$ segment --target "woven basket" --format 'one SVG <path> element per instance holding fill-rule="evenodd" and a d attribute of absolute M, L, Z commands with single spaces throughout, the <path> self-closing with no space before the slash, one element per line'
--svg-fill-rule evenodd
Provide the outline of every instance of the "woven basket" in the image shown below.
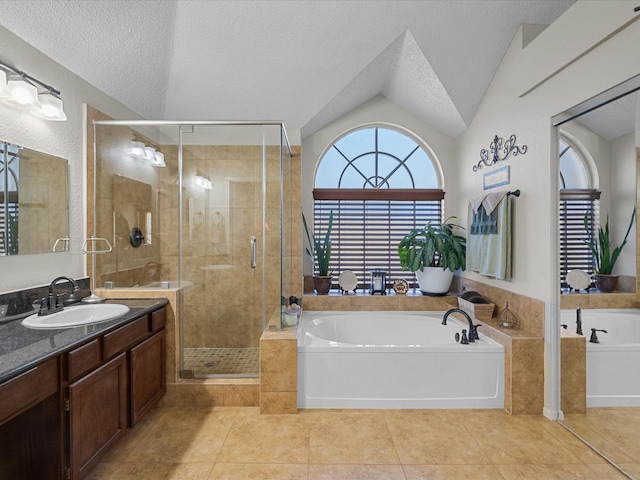
<path fill-rule="evenodd" d="M 458 304 L 459 308 L 466 312 L 472 319 L 476 319 L 482 321 L 487 321 L 491 319 L 493 315 L 495 305 L 492 303 L 472 303 L 462 298 L 458 297 Z"/>

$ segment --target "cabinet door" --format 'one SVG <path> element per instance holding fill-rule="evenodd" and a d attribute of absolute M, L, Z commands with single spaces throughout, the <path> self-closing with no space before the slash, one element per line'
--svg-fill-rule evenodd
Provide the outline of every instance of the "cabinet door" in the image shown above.
<path fill-rule="evenodd" d="M 70 443 L 69 447 L 71 478 L 74 480 L 83 478 L 111 446 L 125 434 L 127 426 L 127 379 L 126 354 L 122 353 L 101 367 L 69 386 L 69 431 Z"/>
<path fill-rule="evenodd" d="M 131 426 L 135 425 L 144 415 L 164 394 L 166 390 L 165 331 L 163 330 L 131 349 L 130 355 L 131 407 Z"/>

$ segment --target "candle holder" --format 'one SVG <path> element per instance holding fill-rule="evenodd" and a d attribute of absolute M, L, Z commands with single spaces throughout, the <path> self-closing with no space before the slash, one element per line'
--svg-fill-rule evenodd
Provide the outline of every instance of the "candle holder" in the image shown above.
<path fill-rule="evenodd" d="M 379 293 L 386 296 L 386 270 L 380 269 L 373 269 L 369 271 L 371 276 L 370 289 L 370 294 L 373 295 L 376 293 Z"/>

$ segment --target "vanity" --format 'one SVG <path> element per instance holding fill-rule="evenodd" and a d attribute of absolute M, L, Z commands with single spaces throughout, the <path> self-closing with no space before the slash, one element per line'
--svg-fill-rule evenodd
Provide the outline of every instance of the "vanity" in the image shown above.
<path fill-rule="evenodd" d="M 129 312 L 115 319 L 95 324 L 55 330 L 35 330 L 24 327 L 19 319 L 0 324 L 0 479 L 68 479 L 73 480 L 85 478 L 106 452 L 134 427 L 166 392 L 166 343 L 165 339 L 166 299 L 114 299 L 107 302 L 123 304 L 129 307 Z"/>

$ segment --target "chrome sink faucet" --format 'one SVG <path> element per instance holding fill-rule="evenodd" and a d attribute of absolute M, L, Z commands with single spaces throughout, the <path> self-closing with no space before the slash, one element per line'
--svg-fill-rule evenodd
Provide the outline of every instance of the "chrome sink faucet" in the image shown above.
<path fill-rule="evenodd" d="M 461 309 L 457 308 L 452 308 L 447 311 L 443 316 L 442 325 L 447 325 L 447 319 L 450 314 L 455 313 L 461 313 L 465 317 L 469 324 L 469 329 L 468 342 L 471 343 L 475 342 L 475 340 L 479 338 L 477 331 L 477 327 L 482 325 L 474 325 L 473 320 L 466 312 Z"/>

